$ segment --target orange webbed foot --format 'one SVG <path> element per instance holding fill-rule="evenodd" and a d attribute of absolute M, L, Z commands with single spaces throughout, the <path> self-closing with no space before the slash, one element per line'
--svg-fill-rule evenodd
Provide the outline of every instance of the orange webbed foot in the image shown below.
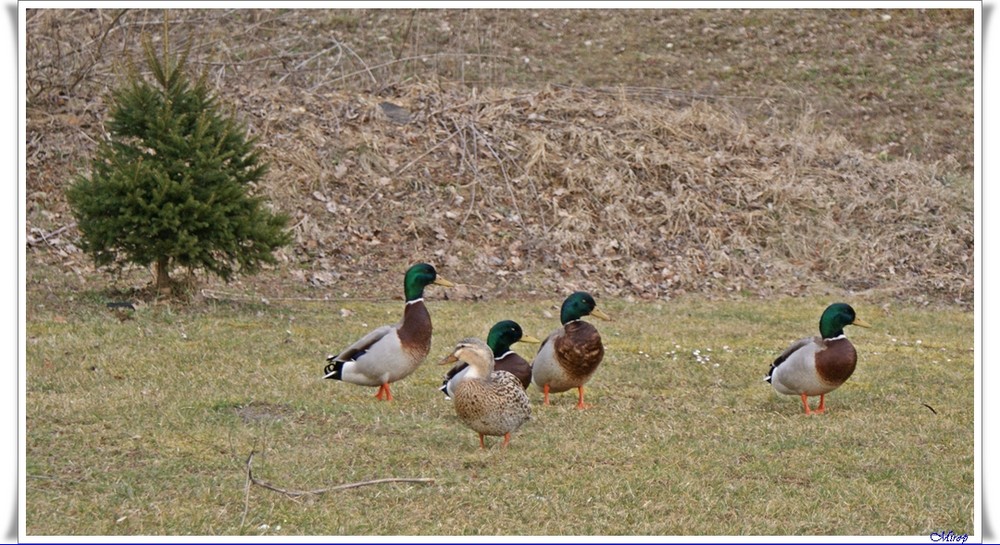
<path fill-rule="evenodd" d="M 391 401 L 392 399 L 391 391 L 390 391 L 388 383 L 380 385 L 380 386 L 378 391 L 375 396 L 378 400 L 382 400 Z"/>

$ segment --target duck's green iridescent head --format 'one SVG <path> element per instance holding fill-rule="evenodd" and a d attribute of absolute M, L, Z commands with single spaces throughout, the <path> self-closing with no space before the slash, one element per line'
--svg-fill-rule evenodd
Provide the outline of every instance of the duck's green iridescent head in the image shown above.
<path fill-rule="evenodd" d="M 511 345 L 518 342 L 525 342 L 537 344 L 541 342 L 538 339 L 529 335 L 524 335 L 521 327 L 517 322 L 510 320 L 504 320 L 497 323 L 491 328 L 487 339 L 487 343 L 497 357 L 501 356 L 509 350 Z"/>
<path fill-rule="evenodd" d="M 422 298 L 424 289 L 427 285 L 436 284 L 448 287 L 454 286 L 453 283 L 443 278 L 438 277 L 436 271 L 433 266 L 425 263 L 418 263 L 407 270 L 404 280 L 404 289 L 405 297 L 407 302 Z"/>
<path fill-rule="evenodd" d="M 561 323 L 565 324 L 588 315 L 593 315 L 605 320 L 611 320 L 608 315 L 596 308 L 596 303 L 592 296 L 587 292 L 577 291 L 566 298 L 561 308 Z"/>
<path fill-rule="evenodd" d="M 870 327 L 870 325 L 857 317 L 854 309 L 849 305 L 845 303 L 835 303 L 827 307 L 821 316 L 819 325 L 822 338 L 829 339 L 843 335 L 843 328 L 848 325 L 856 325 L 862 327 Z"/>

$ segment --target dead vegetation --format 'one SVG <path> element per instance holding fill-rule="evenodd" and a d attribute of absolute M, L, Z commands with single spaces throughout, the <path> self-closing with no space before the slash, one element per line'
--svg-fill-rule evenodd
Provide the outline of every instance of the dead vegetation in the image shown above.
<path fill-rule="evenodd" d="M 484 10 L 482 14 L 451 10 L 433 28 L 422 10 L 391 15 L 375 10 L 183 10 L 169 14 L 180 44 L 197 31 L 191 56 L 264 147 L 272 168 L 262 192 L 292 215 L 296 243 L 282 254 L 284 265 L 252 287 L 268 293 L 305 290 L 318 295 L 383 293 L 411 260 L 427 260 L 470 285 L 458 296 L 488 296 L 504 293 L 562 293 L 574 287 L 624 297 L 667 298 L 680 294 L 795 295 L 829 289 L 924 301 L 973 303 L 973 192 L 965 152 L 908 157 L 858 146 L 868 136 L 833 118 L 823 99 L 777 113 L 773 88 L 726 99 L 726 89 L 668 89 L 625 77 L 599 85 L 545 83 L 545 62 L 557 60 L 563 41 L 552 38 L 551 58 L 506 43 L 519 26 L 516 12 Z M 104 94 L 116 81 L 113 59 L 136 48 L 141 31 L 157 34 L 164 12 L 28 10 L 27 211 L 29 268 L 54 265 L 90 283 L 89 260 L 73 245 L 76 235 L 62 192 L 103 135 Z M 958 71 L 972 58 L 970 42 L 963 58 L 950 59 Z M 808 15 L 801 16 L 813 35 L 826 36 Z M 971 92 L 948 97 L 971 107 Z M 524 12 L 526 23 L 556 25 Z M 590 12 L 556 10 L 586 21 Z M 940 40 L 941 35 L 914 35 L 910 40 Z M 779 11 L 766 29 L 790 15 Z M 691 12 L 690 17 L 711 17 L 715 12 Z M 892 11 L 900 25 L 907 17 Z"/>

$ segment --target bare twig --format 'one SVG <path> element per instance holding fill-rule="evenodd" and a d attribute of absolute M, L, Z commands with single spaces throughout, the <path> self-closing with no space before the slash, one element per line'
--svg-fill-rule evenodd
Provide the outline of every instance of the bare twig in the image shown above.
<path fill-rule="evenodd" d="M 200 60 L 188 61 L 194 65 L 200 65 L 216 67 L 228 67 L 247 66 L 259 63 L 278 60 L 279 61 L 285 61 L 289 59 L 288 54 L 280 54 L 278 55 L 273 55 L 265 56 L 249 59 L 245 61 L 231 61 L 233 60 L 217 61 Z"/>
<path fill-rule="evenodd" d="M 456 231 L 460 233 L 464 230 L 465 223 L 471 215 L 474 209 L 476 200 L 476 189 L 480 182 L 480 177 L 477 165 L 473 161 L 478 161 L 478 154 L 473 150 L 471 153 L 468 148 L 468 144 L 464 128 L 459 126 L 456 120 L 451 120 L 457 132 L 462 135 L 462 146 L 463 152 L 460 159 L 467 164 L 472 174 L 473 182 L 471 185 L 471 193 L 469 201 L 469 205 Z M 475 139 L 473 139 L 473 146 L 475 143 Z M 471 156 L 473 160 L 470 160 Z"/>
<path fill-rule="evenodd" d="M 314 302 L 335 303 L 355 301 L 368 302 L 383 302 L 386 298 L 366 297 L 336 298 L 289 297 L 269 297 L 255 296 L 226 292 L 218 290 L 203 288 L 200 294 L 207 299 L 239 301 L 248 301 L 259 302 L 263 299 L 270 301 L 295 301 Z"/>
<path fill-rule="evenodd" d="M 247 478 L 245 486 L 244 499 L 244 508 L 242 513 L 240 527 L 242 528 L 245 524 L 246 519 L 249 508 L 249 499 L 252 480 L 251 474 L 249 468 L 251 462 L 254 454 L 253 450 L 247 461 Z"/>
<path fill-rule="evenodd" d="M 411 10 L 410 16 L 408 22 L 402 38 L 400 41 L 400 46 L 399 51 L 395 54 L 396 61 L 400 58 L 406 46 L 406 43 L 409 38 L 410 33 L 412 26 L 417 10 L 413 9 L 415 10 Z"/>
<path fill-rule="evenodd" d="M 596 94 L 634 96 L 662 96 L 707 99 L 732 99 L 755 100 L 764 100 L 766 97 L 746 95 L 728 95 L 691 92 L 667 88 L 634 86 L 600 87 L 572 86 L 561 84 L 552 84 L 553 88 L 583 93 Z"/>
<path fill-rule="evenodd" d="M 523 230 L 525 227 L 522 214 L 517 202 L 517 198 L 515 195 L 505 163 L 488 139 L 475 125 L 471 125 L 473 132 L 484 144 L 496 161 L 499 166 L 509 193 L 512 205 L 517 213 L 518 222 Z"/>
<path fill-rule="evenodd" d="M 256 451 L 252 451 L 249 456 L 246 463 L 247 484 L 247 497 L 249 494 L 249 483 L 280 493 L 292 498 L 296 498 L 308 495 L 318 495 L 330 492 L 355 488 L 372 485 L 396 482 L 427 483 L 434 483 L 434 478 L 387 478 L 356 482 L 324 488 L 311 490 L 292 490 L 281 488 L 256 478 L 252 474 L 252 462 Z"/>
<path fill-rule="evenodd" d="M 345 74 L 331 80 L 318 83 L 309 89 L 310 92 L 314 92 L 319 88 L 339 82 L 360 74 L 368 73 L 374 83 L 378 83 L 371 71 L 391 66 L 395 64 L 428 58 L 447 57 L 468 57 L 491 58 L 509 59 L 509 57 L 501 55 L 472 54 L 460 53 L 440 53 L 432 55 L 421 55 L 406 57 L 399 59 L 378 64 L 370 67 L 347 46 L 343 46 L 362 63 L 364 69 Z"/>
<path fill-rule="evenodd" d="M 341 44 L 343 48 L 346 48 L 349 53 L 353 56 L 361 63 L 364 68 L 363 72 L 367 72 L 373 83 L 377 84 L 378 82 L 367 63 L 356 53 L 355 53 L 353 49 L 346 45 Z M 355 73 L 362 73 L 360 71 Z"/>
<path fill-rule="evenodd" d="M 337 60 L 332 64 L 336 65 L 339 64 L 339 60 L 343 54 L 343 47 L 339 41 L 335 41 L 333 45 L 329 47 L 319 51 L 313 55 L 299 63 L 276 81 L 280 84 L 289 76 L 305 67 L 308 63 L 326 53 L 334 49 L 338 49 Z"/>
<path fill-rule="evenodd" d="M 40 238 L 28 239 L 28 244 L 33 246 L 41 242 L 51 245 L 48 240 L 48 239 L 56 236 L 67 230 L 76 226 L 77 225 L 76 221 L 66 225 L 49 233 L 40 235 Z"/>
<path fill-rule="evenodd" d="M 400 174 L 419 161 L 430 154 L 436 149 L 453 138 L 460 133 L 460 129 L 453 132 L 443 139 L 438 142 L 424 153 L 412 160 L 402 167 L 397 170 L 396 175 Z"/>
<path fill-rule="evenodd" d="M 480 108 L 484 106 L 489 106 L 509 103 L 513 103 L 527 100 L 537 93 L 533 93 L 487 100 L 474 99 L 440 108 L 427 114 L 427 117 L 430 118 L 452 110 L 473 108 Z"/>

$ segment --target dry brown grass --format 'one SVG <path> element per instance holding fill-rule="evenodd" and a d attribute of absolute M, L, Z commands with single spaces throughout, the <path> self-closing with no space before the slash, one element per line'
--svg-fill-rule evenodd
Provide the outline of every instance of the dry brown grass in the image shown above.
<path fill-rule="evenodd" d="M 822 64 L 836 28 L 861 19 L 860 31 L 894 37 L 889 42 L 865 35 L 899 65 L 943 55 L 951 73 L 970 76 L 971 48 L 961 14 L 950 12 L 798 12 L 684 11 L 647 19 L 636 12 L 524 11 L 447 12 L 354 10 L 171 11 L 174 43 L 193 43 L 192 65 L 205 71 L 265 148 L 273 167 L 263 191 L 292 216 L 297 243 L 282 256 L 287 264 L 265 281 L 274 291 L 305 289 L 321 296 L 346 290 L 363 294 L 371 277 L 394 271 L 401 255 L 461 270 L 476 295 L 583 288 L 613 295 L 664 298 L 687 292 L 768 296 L 832 290 L 972 304 L 973 194 L 964 155 L 923 153 L 921 161 L 898 156 L 882 143 L 862 148 L 871 136 L 853 112 L 838 112 L 830 102 L 903 77 L 916 83 L 897 92 L 914 102 L 918 94 L 951 97 L 959 109 L 972 104 L 962 79 L 875 71 L 871 56 L 849 43 L 840 62 L 866 65 L 871 77 L 818 70 L 808 82 L 800 72 L 779 72 L 772 46 L 789 47 L 788 33 L 805 35 L 787 58 Z M 89 276 L 89 261 L 73 247 L 74 229 L 43 241 L 40 236 L 71 224 L 61 192 L 103 133 L 103 93 L 116 82 L 112 60 L 135 48 L 140 32 L 158 33 L 164 15 L 158 11 L 28 11 L 28 229 L 34 241 L 29 259 Z M 721 62 L 731 70 L 690 73 L 684 89 L 648 85 L 707 54 L 706 67 Z M 608 19 L 629 25 L 650 40 L 635 59 L 631 40 L 619 52 L 609 40 Z M 789 89 L 811 89 L 808 99 L 797 92 L 782 96 L 773 81 L 753 93 L 749 83 L 769 69 Z M 404 125 L 389 119 L 382 103 L 399 105 L 411 115 Z M 894 120 L 903 130 L 916 120 L 901 109 Z M 956 131 L 954 146 L 972 145 L 967 133 Z M 740 48 L 722 30 L 734 21 Z M 754 49 L 768 62 L 752 64 Z M 573 70 L 557 63 L 575 57 Z"/>

